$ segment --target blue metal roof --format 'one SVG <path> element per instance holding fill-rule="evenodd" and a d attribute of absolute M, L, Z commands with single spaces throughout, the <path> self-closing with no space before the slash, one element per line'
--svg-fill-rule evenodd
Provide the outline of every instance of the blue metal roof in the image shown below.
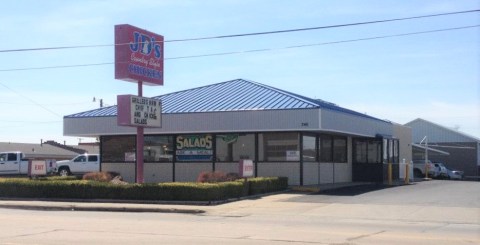
<path fill-rule="evenodd" d="M 166 114 L 181 113 L 215 112 L 236 111 L 269 110 L 302 109 L 312 109 L 316 108 L 332 110 L 377 120 L 379 119 L 354 111 L 347 109 L 325 101 L 308 98 L 303 96 L 251 81 L 239 79 L 229 81 L 172 93 L 159 96 L 153 97 L 162 101 L 162 113 Z M 65 116 L 65 118 L 104 117 L 117 116 L 117 106 L 111 106 Z"/>

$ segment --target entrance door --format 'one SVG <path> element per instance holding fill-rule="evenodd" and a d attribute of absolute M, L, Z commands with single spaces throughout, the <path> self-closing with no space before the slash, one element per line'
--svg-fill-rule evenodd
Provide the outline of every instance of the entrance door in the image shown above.
<path fill-rule="evenodd" d="M 371 138 L 354 138 L 353 141 L 353 153 L 352 174 L 352 178 L 354 182 L 383 182 L 383 168 L 382 145 L 383 141 L 381 139 Z"/>

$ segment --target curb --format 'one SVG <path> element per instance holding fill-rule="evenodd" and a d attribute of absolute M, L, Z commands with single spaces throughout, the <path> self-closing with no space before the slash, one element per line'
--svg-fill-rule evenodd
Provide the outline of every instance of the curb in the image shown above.
<path fill-rule="evenodd" d="M 6 204 L 0 203 L 0 208 L 11 209 L 33 210 L 48 211 L 93 211 L 106 212 L 104 211 L 113 212 L 144 212 L 167 213 L 195 214 L 202 214 L 206 212 L 205 210 L 197 209 L 187 209 L 169 208 L 147 207 L 137 207 L 115 206 L 90 206 L 76 205 L 54 204 L 46 205 L 42 204 L 38 205 L 26 204 Z"/>
<path fill-rule="evenodd" d="M 282 191 L 274 192 L 223 200 L 213 201 L 156 201 L 134 200 L 97 199 L 71 199 L 23 198 L 0 198 L 0 208 L 15 209 L 49 211 L 88 211 L 111 212 L 141 212 L 164 213 L 197 214 L 203 214 L 207 212 L 206 210 L 193 208 L 189 208 L 189 206 L 214 206 L 238 201 L 256 199 L 266 196 L 288 192 L 290 190 L 286 190 Z M 147 207 L 150 205 L 172 205 L 185 206 L 185 208 L 165 207 Z M 31 203 L 39 201 L 42 202 L 47 202 L 48 204 Z M 65 202 L 66 202 L 75 204 L 65 204 Z M 11 203 L 4 203 L 6 202 L 13 202 Z"/>

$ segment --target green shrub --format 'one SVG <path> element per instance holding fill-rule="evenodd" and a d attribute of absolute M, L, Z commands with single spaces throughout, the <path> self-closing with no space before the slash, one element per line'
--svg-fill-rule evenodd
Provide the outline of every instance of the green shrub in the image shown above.
<path fill-rule="evenodd" d="M 0 178 L 0 197 L 48 198 L 83 199 L 110 199 L 133 200 L 154 200 L 177 201 L 216 201 L 237 198 L 250 194 L 250 195 L 282 190 L 287 189 L 287 178 L 249 178 L 245 186 L 243 180 L 217 183 L 182 183 L 178 182 L 172 183 L 142 184 L 138 184 L 116 185 L 105 182 L 60 178 L 49 178 L 51 177 L 40 180 L 31 180 L 27 178 Z"/>
<path fill-rule="evenodd" d="M 37 179 L 42 180 L 48 180 L 53 181 L 51 180 L 58 181 L 69 181 L 78 180 L 82 179 L 78 176 L 77 176 L 71 175 L 73 176 L 55 176 L 41 177 Z"/>
<path fill-rule="evenodd" d="M 249 188 L 248 193 L 249 195 L 253 195 L 260 194 L 285 190 L 288 188 L 288 178 L 286 177 L 259 177 L 255 178 L 251 178 L 247 180 Z"/>

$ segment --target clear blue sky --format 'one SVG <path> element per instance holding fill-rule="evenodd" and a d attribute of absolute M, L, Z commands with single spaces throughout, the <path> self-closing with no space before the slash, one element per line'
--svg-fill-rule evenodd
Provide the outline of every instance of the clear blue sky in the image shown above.
<path fill-rule="evenodd" d="M 480 13 L 472 13 L 349 27 L 236 38 L 170 43 L 165 44 L 165 58 L 258 49 L 274 49 L 271 51 L 165 61 L 165 86 L 143 88 L 145 96 L 153 96 L 239 78 L 251 80 L 313 98 L 321 99 L 380 118 L 403 124 L 420 117 L 480 138 L 480 47 L 480 28 L 476 28 L 409 36 L 291 49 L 281 49 L 290 46 L 330 42 L 475 25 L 480 25 Z M 426 15 L 467 10 L 480 9 L 480 1 L 470 0 L 402 0 L 351 1 L 341 0 L 320 1 L 254 0 L 192 1 L 163 0 L 107 1 L 82 1 L 20 0 L 2 2 L 0 20 L 0 50 L 83 45 L 114 44 L 114 24 L 130 24 L 163 35 L 166 40 L 322 26 Z M 97 108 L 98 102 L 92 102 L 93 97 L 100 98 L 108 105 L 115 105 L 117 94 L 136 94 L 137 85 L 114 79 L 114 65 L 100 65 L 57 69 L 0 71 L 0 142 L 38 142 L 42 139 L 77 144 L 79 138 L 63 136 L 63 116 Z M 23 68 L 108 63 L 114 60 L 114 46 L 104 47 L 24 52 L 0 52 L 0 70 Z M 82 139 L 83 143 L 94 139 Z"/>

